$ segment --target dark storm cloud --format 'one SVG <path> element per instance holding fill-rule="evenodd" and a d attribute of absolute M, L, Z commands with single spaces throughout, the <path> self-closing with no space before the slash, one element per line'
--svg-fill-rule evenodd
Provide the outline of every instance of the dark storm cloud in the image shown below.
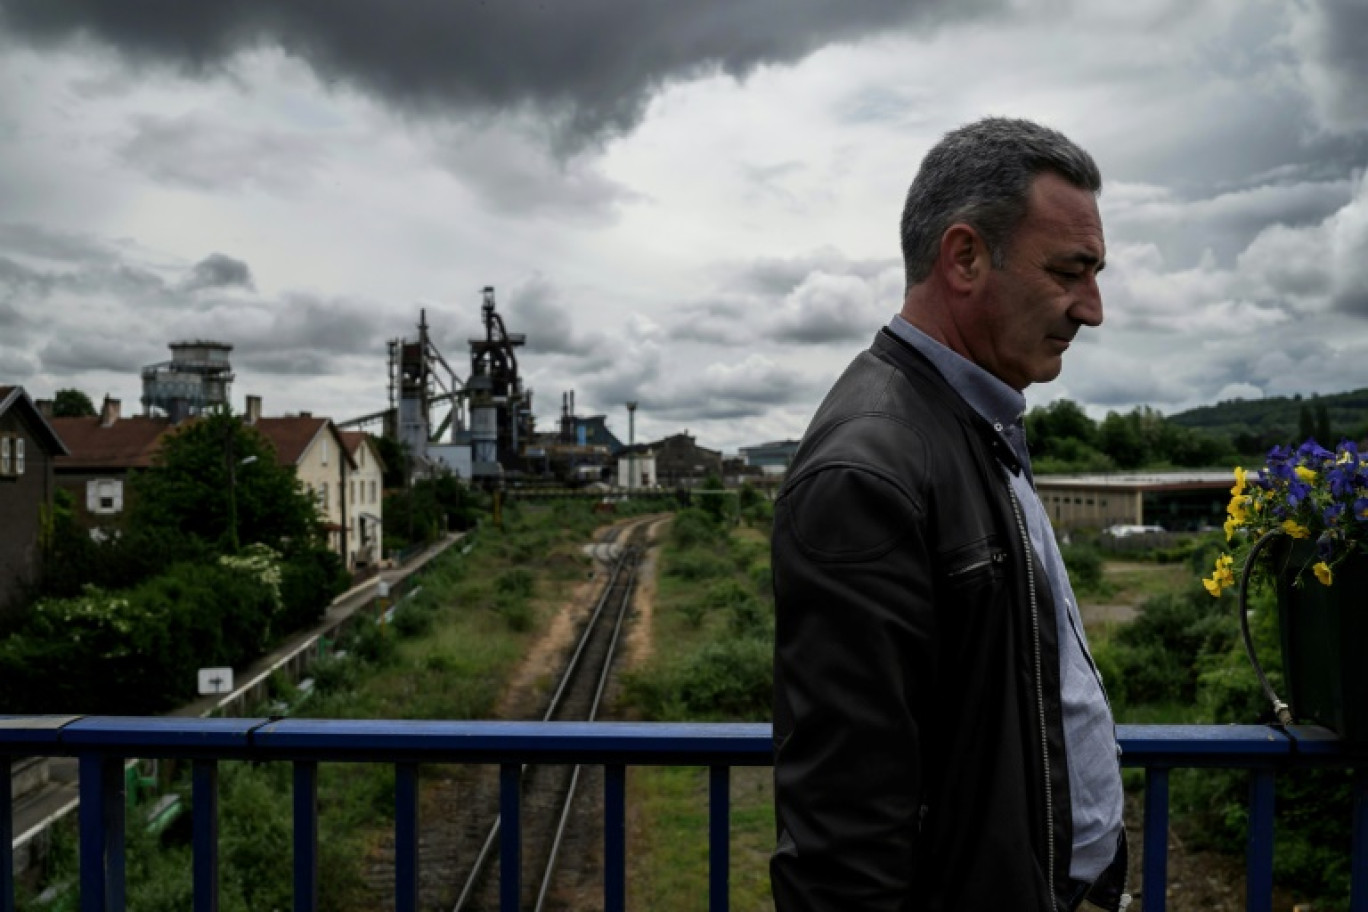
<path fill-rule="evenodd" d="M 186 290 L 193 291 L 204 289 L 239 287 L 249 290 L 256 290 L 250 269 L 246 262 L 215 252 L 195 265 L 186 279 L 183 286 Z"/>
<path fill-rule="evenodd" d="M 1363 90 L 1368 81 L 1368 6 L 1360 0 L 1313 0 L 1305 6 L 1307 14 L 1299 25 L 1296 41 L 1305 56 L 1304 69 L 1312 92 L 1328 122 L 1341 129 L 1363 129 L 1368 126 L 1368 95 Z"/>
<path fill-rule="evenodd" d="M 671 81 L 715 69 L 741 78 L 760 65 L 793 62 L 823 46 L 913 25 L 925 28 L 947 18 L 964 18 L 1001 5 L 997 0 L 950 4 L 892 3 L 882 0 L 703 0 L 687 3 L 665 0 L 581 0 L 553 5 L 535 0 L 459 4 L 445 0 L 410 0 L 399 7 L 374 0 L 242 0 L 232 3 L 187 3 L 175 0 L 0 0 L 8 30 L 39 45 L 85 37 L 113 46 L 136 64 L 159 60 L 193 74 L 211 73 L 241 49 L 272 44 L 305 61 L 324 81 L 345 83 L 414 111 L 535 109 L 552 119 L 558 145 L 569 150 L 629 129 L 639 121 L 654 90 Z"/>

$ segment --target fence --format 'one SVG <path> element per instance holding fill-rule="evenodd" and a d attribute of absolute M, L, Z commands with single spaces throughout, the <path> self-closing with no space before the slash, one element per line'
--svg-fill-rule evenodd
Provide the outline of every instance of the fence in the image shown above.
<path fill-rule="evenodd" d="M 570 723 L 219 719 L 104 717 L 0 717 L 0 756 L 77 756 L 80 770 L 80 888 L 82 912 L 118 912 L 124 908 L 124 759 L 131 757 L 182 758 L 193 762 L 195 911 L 212 912 L 218 908 L 217 782 L 220 759 L 293 763 L 295 910 L 316 909 L 318 877 L 317 824 L 317 763 L 362 762 L 393 764 L 396 777 L 396 911 L 416 909 L 418 868 L 418 765 L 433 762 L 497 764 L 501 771 L 501 896 L 504 909 L 517 909 L 519 872 L 519 769 L 524 763 L 602 765 L 605 769 L 604 824 L 604 909 L 617 912 L 626 906 L 625 768 L 644 765 L 709 767 L 709 909 L 726 910 L 728 885 L 729 771 L 734 766 L 767 766 L 771 761 L 771 727 L 763 724 Z M 1247 909 L 1271 911 L 1274 806 L 1277 774 L 1297 769 L 1333 767 L 1355 769 L 1352 814 L 1352 912 L 1368 912 L 1368 747 L 1344 745 L 1323 729 L 1311 727 L 1120 725 L 1123 765 L 1146 770 L 1142 889 L 1146 912 L 1165 910 L 1169 771 L 1175 768 L 1200 767 L 1250 770 L 1250 826 L 1247 847 Z M 14 884 L 10 853 L 0 853 L 0 912 L 12 912 Z M 0 776 L 0 806 L 11 807 L 9 776 Z M 0 814 L 0 837 L 13 842 L 10 813 Z"/>

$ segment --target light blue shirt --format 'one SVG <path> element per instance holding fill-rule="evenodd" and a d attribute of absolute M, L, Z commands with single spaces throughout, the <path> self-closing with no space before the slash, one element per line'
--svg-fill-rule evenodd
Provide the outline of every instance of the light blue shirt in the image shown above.
<path fill-rule="evenodd" d="M 989 372 L 918 330 L 899 315 L 893 317 L 888 329 L 927 358 L 964 400 L 1000 434 L 1022 464 L 1022 472 L 1008 472 L 1014 494 L 1022 507 L 1031 543 L 1043 565 L 1055 606 L 1059 649 L 1061 705 L 1073 820 L 1073 849 L 1069 876 L 1091 884 L 1113 861 L 1122 824 L 1123 799 L 1115 725 L 1100 677 L 1091 658 L 1069 578 L 1046 511 L 1035 490 L 1026 443 L 1024 423 L 1025 396 Z"/>

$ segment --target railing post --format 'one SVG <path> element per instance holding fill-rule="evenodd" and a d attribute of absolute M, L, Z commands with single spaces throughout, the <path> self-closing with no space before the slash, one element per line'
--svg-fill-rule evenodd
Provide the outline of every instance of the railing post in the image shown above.
<path fill-rule="evenodd" d="M 1272 912 L 1274 811 L 1275 797 L 1275 772 L 1271 769 L 1251 770 L 1248 837 L 1246 849 L 1246 909 L 1250 912 Z"/>
<path fill-rule="evenodd" d="M 729 766 L 712 766 L 709 771 L 709 906 L 710 912 L 726 912 L 729 905 L 729 839 L 730 835 Z"/>
<path fill-rule="evenodd" d="M 219 904 L 218 860 L 218 768 L 217 761 L 196 759 L 193 763 L 192 780 L 194 912 L 218 912 Z"/>
<path fill-rule="evenodd" d="M 1361 766 L 1355 770 L 1352 788 L 1353 822 L 1350 912 L 1368 912 L 1368 767 Z"/>
<path fill-rule="evenodd" d="M 3 851 L 0 855 L 0 912 L 14 912 L 14 899 L 15 887 L 13 873 L 13 803 L 12 786 L 13 764 L 11 757 L 4 757 L 0 767 L 0 774 L 4 774 L 0 783 L 0 847 Z"/>
<path fill-rule="evenodd" d="M 121 759 L 88 753 L 79 758 L 80 796 L 79 823 L 81 904 L 82 912 L 124 912 L 124 829 L 125 807 L 123 765 Z"/>
<path fill-rule="evenodd" d="M 621 764 L 609 764 L 605 766 L 604 835 L 604 912 L 625 912 L 626 831 L 625 824 L 625 767 Z"/>
<path fill-rule="evenodd" d="M 294 912 L 316 912 L 318 897 L 318 866 L 317 847 L 318 827 L 317 782 L 317 763 L 312 761 L 295 761 L 293 789 L 294 819 Z"/>
<path fill-rule="evenodd" d="M 503 912 L 518 912 L 520 903 L 521 853 L 520 807 L 521 765 L 517 763 L 503 763 L 500 768 L 500 797 L 501 821 L 500 844 L 500 907 Z"/>
<path fill-rule="evenodd" d="M 1143 870 L 1142 875 L 1143 905 L 1145 912 L 1163 912 L 1166 908 L 1167 843 L 1169 799 L 1169 768 L 1152 766 L 1146 769 L 1143 833 Z"/>
<path fill-rule="evenodd" d="M 395 902 L 396 912 L 416 912 L 418 892 L 418 843 L 419 825 L 418 768 L 416 763 L 396 763 L 395 768 L 396 781 L 395 786 L 396 818 L 395 823 Z"/>

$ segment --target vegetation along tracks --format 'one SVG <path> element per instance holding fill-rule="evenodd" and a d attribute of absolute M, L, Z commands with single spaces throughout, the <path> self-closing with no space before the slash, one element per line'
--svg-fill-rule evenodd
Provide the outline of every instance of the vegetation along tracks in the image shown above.
<path fill-rule="evenodd" d="M 610 560 L 607 577 L 543 715 L 542 721 L 594 720 L 599 712 L 620 640 L 623 622 L 632 603 L 642 551 L 640 544 L 649 520 L 639 520 L 610 529 L 593 551 L 599 560 Z M 522 877 L 520 907 L 539 911 L 552 908 L 552 887 L 557 865 L 570 834 L 575 795 L 583 774 L 579 766 L 527 766 L 522 769 Z M 502 819 L 496 816 L 464 878 L 464 886 L 454 908 L 458 912 L 498 908 L 499 886 L 496 873 Z"/>

